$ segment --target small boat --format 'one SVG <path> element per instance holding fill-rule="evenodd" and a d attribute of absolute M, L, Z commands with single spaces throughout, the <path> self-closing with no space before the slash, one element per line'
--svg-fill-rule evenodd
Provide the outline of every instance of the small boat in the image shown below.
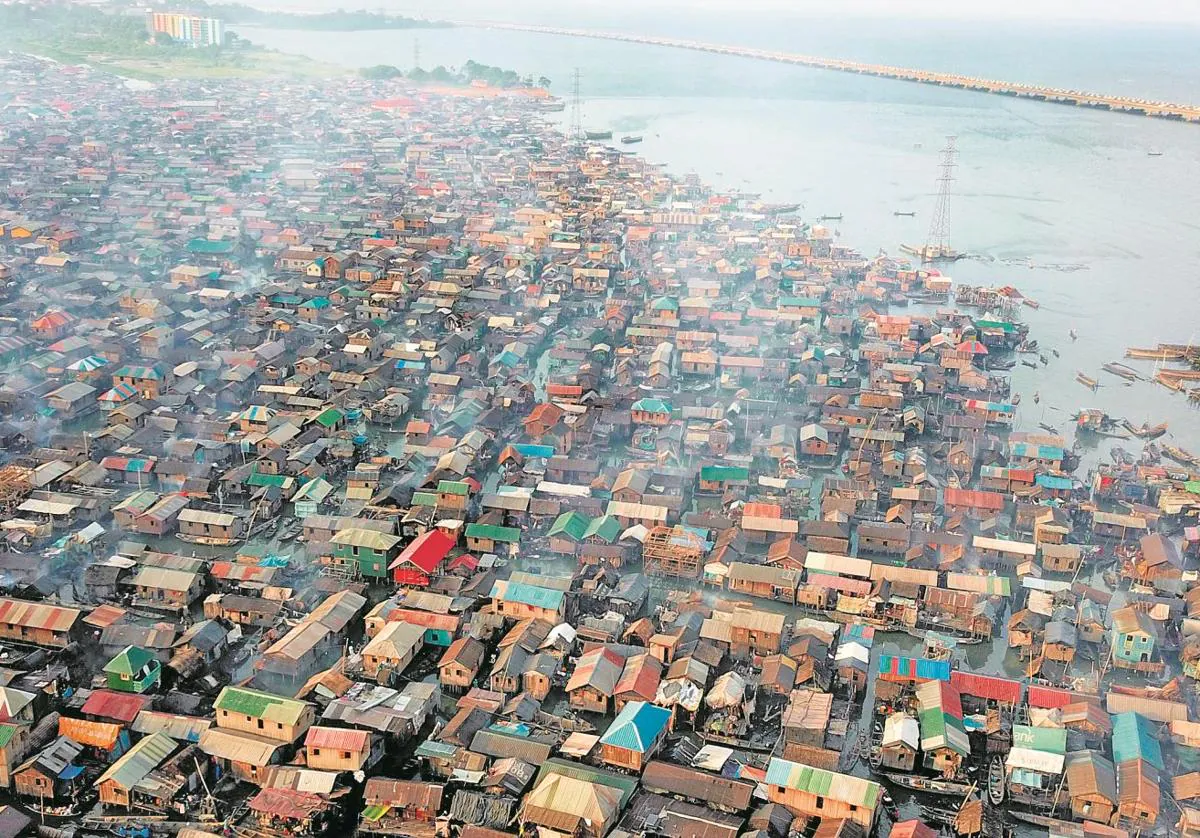
<path fill-rule="evenodd" d="M 916 213 L 913 211 L 895 211 L 893 216 L 902 217 L 915 217 Z"/>
<path fill-rule="evenodd" d="M 1039 354 L 1039 359 L 1043 366 L 1048 365 L 1049 361 L 1048 357 L 1044 354 Z"/>
<path fill-rule="evenodd" d="M 611 139 L 613 135 L 611 130 L 590 130 L 585 132 L 585 138 L 588 140 L 604 140 Z"/>
<path fill-rule="evenodd" d="M 1035 309 L 1035 310 L 1040 308 L 1040 304 L 1035 300 L 1031 298 L 1025 297 L 1021 302 L 1026 306 Z"/>
<path fill-rule="evenodd" d="M 1186 350 L 1179 350 L 1161 347 L 1152 349 L 1144 348 L 1128 348 L 1125 353 L 1125 357 L 1142 360 L 1170 361 L 1183 360 L 1186 354 Z"/>
<path fill-rule="evenodd" d="M 1115 362 L 1112 362 L 1103 364 L 1102 370 L 1127 380 L 1135 380 L 1140 378 L 1137 372 L 1128 366 Z"/>
<path fill-rule="evenodd" d="M 1023 365 L 1030 368 L 1036 369 L 1038 365 L 1034 362 L 1026 360 L 1022 360 L 1021 363 Z"/>
<path fill-rule="evenodd" d="M 1155 381 L 1171 390 L 1178 392 L 1184 388 L 1184 384 L 1182 379 L 1164 375 L 1165 371 L 1161 370 L 1154 377 Z"/>
<path fill-rule="evenodd" d="M 893 772 L 882 772 L 882 776 L 894 784 L 911 790 L 925 792 L 930 794 L 965 795 L 973 788 L 973 784 L 968 783 Z"/>
<path fill-rule="evenodd" d="M 1184 449 L 1173 446 L 1163 445 L 1162 450 L 1167 457 L 1181 464 L 1192 466 L 1197 465 L 1198 461 L 1197 457 Z"/>
<path fill-rule="evenodd" d="M 1076 380 L 1080 383 L 1095 391 L 1098 388 L 1099 384 L 1097 380 L 1088 376 L 1082 372 L 1077 372 Z"/>
<path fill-rule="evenodd" d="M 1055 358 L 1059 358 L 1060 354 L 1057 349 L 1052 348 L 1051 351 Z"/>
<path fill-rule="evenodd" d="M 1046 423 L 1039 423 L 1039 427 L 1044 430 L 1050 433 L 1054 434 L 1058 434 L 1059 432 L 1057 428 L 1053 426 Z"/>
<path fill-rule="evenodd" d="M 642 135 L 626 135 L 621 138 L 621 142 L 624 144 L 634 144 L 639 143 L 643 141 Z"/>
<path fill-rule="evenodd" d="M 818 221 L 822 222 L 831 221 L 843 221 L 843 214 L 839 214 L 837 215 L 823 215 L 818 218 Z"/>
<path fill-rule="evenodd" d="M 1070 328 L 1069 332 L 1069 336 L 1073 342 L 1074 341 L 1077 340 L 1077 334 L 1075 330 Z"/>
<path fill-rule="evenodd" d="M 1143 439 L 1156 439 L 1164 435 L 1168 428 L 1168 424 L 1164 423 L 1154 426 L 1149 426 L 1144 424 L 1141 426 L 1135 426 L 1126 419 L 1122 423 L 1125 428 L 1136 437 Z"/>
<path fill-rule="evenodd" d="M 1163 152 L 1159 150 L 1155 149 L 1151 149 L 1147 151 L 1147 156 L 1152 157 L 1159 157 L 1163 156 Z"/>
<path fill-rule="evenodd" d="M 1040 401 L 1040 393 L 1036 391 L 1035 392 L 1033 398 L 1035 404 L 1038 404 Z"/>
<path fill-rule="evenodd" d="M 988 797 L 993 806 L 1000 806 L 1003 802 L 1007 791 L 1006 774 L 1003 756 L 995 755 L 988 763 Z"/>

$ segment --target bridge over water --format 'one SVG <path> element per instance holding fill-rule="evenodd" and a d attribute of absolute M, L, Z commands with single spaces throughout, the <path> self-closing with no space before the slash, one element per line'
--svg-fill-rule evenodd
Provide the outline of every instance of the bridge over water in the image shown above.
<path fill-rule="evenodd" d="M 973 77 L 957 74 L 899 67 L 709 43 L 615 32 L 562 28 L 520 24 L 451 21 L 455 26 L 508 30 L 609 40 L 706 52 L 905 81 L 1130 114 L 1200 124 L 1200 106 L 1140 99 Z"/>

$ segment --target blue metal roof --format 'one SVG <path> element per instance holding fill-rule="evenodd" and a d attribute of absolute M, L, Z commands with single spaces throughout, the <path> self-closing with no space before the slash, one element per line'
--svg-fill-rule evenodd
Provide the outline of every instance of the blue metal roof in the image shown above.
<path fill-rule="evenodd" d="M 648 753 L 667 726 L 671 717 L 671 712 L 664 708 L 641 701 L 632 701 L 625 706 L 601 739 L 601 743 L 643 754 Z"/>
<path fill-rule="evenodd" d="M 547 458 L 554 456 L 555 450 L 553 446 L 545 445 L 522 443 L 518 443 L 513 446 L 523 456 L 530 457 L 528 456 Z"/>
<path fill-rule="evenodd" d="M 1009 446 L 1011 453 L 1017 456 L 1053 460 L 1061 460 L 1064 455 L 1064 451 L 1061 447 L 1048 445 L 1039 445 L 1022 442 L 1010 442 Z"/>
<path fill-rule="evenodd" d="M 1070 490 L 1072 485 L 1070 478 L 1053 475 L 1039 474 L 1035 478 L 1036 485 L 1055 490 Z"/>

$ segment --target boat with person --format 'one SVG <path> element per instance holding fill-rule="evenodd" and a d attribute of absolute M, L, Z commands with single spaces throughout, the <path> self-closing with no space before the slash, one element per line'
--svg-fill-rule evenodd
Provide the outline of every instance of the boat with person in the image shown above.
<path fill-rule="evenodd" d="M 1168 423 L 1163 423 L 1153 426 L 1149 426 L 1146 424 L 1137 427 L 1127 420 L 1122 420 L 1122 426 L 1135 436 L 1142 439 L 1156 439 L 1164 435 L 1167 431 L 1168 427 Z"/>

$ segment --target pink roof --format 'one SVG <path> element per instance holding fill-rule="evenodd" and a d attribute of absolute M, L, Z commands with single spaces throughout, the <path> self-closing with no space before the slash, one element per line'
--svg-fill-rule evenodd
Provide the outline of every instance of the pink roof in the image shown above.
<path fill-rule="evenodd" d="M 305 748 L 325 748 L 344 751 L 359 752 L 367 750 L 369 743 L 369 735 L 367 731 L 325 727 L 312 727 L 308 730 L 305 740 Z"/>
<path fill-rule="evenodd" d="M 937 838 L 938 833 L 933 829 L 919 820 L 914 819 L 895 824 L 892 828 L 891 833 L 892 838 Z"/>

